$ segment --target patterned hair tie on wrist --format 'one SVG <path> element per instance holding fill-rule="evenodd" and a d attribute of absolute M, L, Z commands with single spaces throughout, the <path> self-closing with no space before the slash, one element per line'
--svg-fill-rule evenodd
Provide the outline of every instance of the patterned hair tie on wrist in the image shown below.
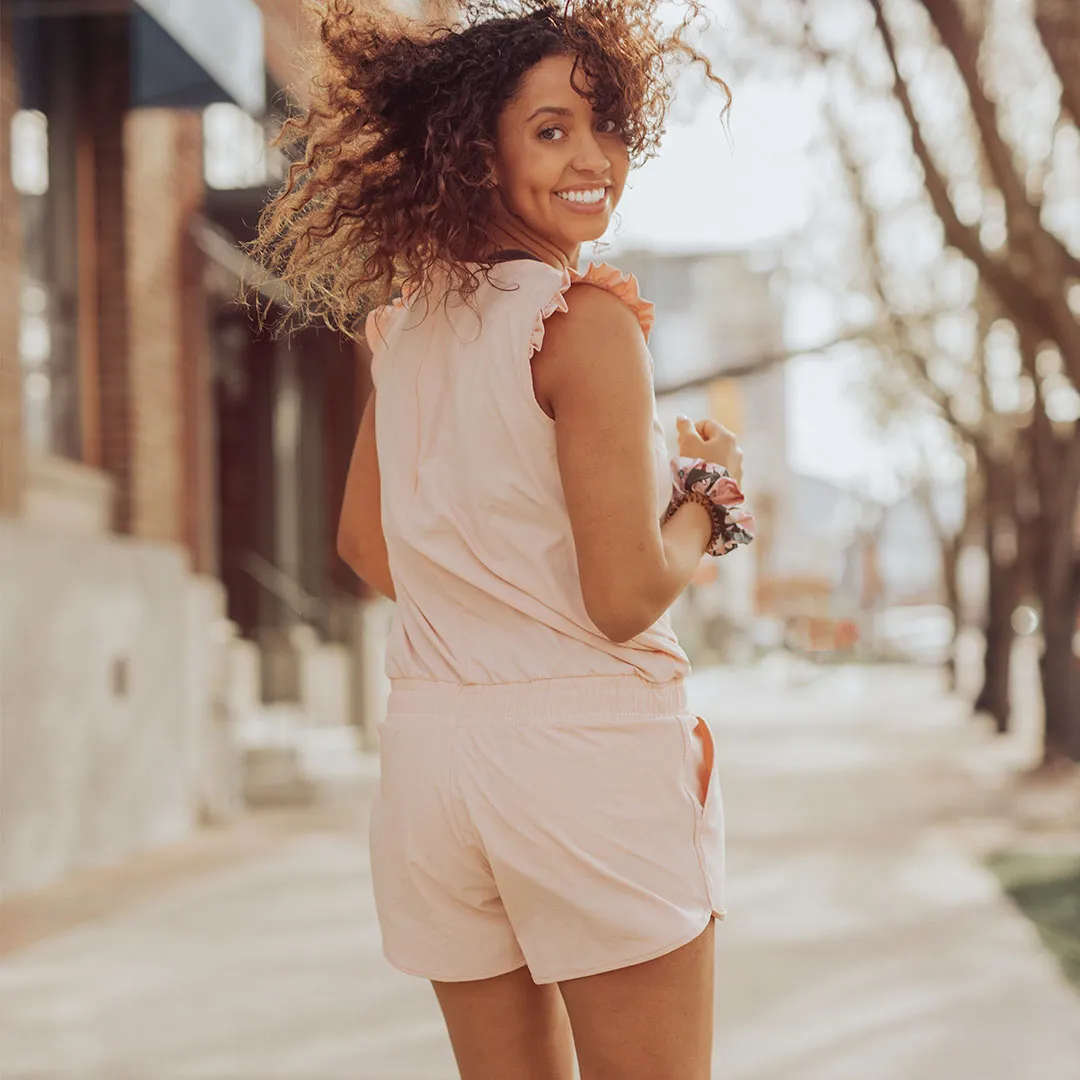
<path fill-rule="evenodd" d="M 738 546 L 750 543 L 755 535 L 755 522 L 752 514 L 744 505 L 745 497 L 738 484 L 722 466 L 702 459 L 676 457 L 671 459 L 673 494 L 663 520 L 668 520 L 682 504 L 688 501 L 700 502 L 709 512 L 713 525 L 711 537 L 705 553 L 712 556 L 722 556 Z"/>

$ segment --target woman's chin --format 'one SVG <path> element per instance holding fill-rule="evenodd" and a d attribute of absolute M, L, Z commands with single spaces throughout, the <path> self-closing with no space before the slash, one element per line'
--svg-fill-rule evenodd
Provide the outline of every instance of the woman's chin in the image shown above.
<path fill-rule="evenodd" d="M 610 224 L 609 220 L 602 223 L 598 223 L 596 227 L 586 230 L 582 238 L 582 242 L 594 242 L 601 239 L 606 233 Z"/>
<path fill-rule="evenodd" d="M 594 242 L 601 239 L 607 233 L 610 223 L 610 218 L 605 215 L 602 219 L 592 222 L 584 222 L 572 231 L 572 241 L 574 245 Z"/>

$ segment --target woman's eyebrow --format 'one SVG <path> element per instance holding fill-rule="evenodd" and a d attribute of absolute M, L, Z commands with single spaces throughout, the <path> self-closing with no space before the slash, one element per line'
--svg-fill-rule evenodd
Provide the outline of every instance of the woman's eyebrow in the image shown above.
<path fill-rule="evenodd" d="M 530 122 L 539 115 L 546 112 L 562 116 L 572 117 L 575 113 L 572 109 L 564 107 L 546 106 L 542 106 L 535 111 L 525 122 Z"/>

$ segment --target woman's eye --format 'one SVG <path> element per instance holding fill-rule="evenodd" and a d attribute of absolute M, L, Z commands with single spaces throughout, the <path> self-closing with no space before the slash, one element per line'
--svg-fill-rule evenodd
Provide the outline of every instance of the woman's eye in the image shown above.
<path fill-rule="evenodd" d="M 548 127 L 543 129 L 538 133 L 539 137 L 545 141 L 557 141 L 556 136 L 561 136 L 564 134 L 560 128 L 556 127 Z"/>
<path fill-rule="evenodd" d="M 598 122 L 598 130 L 602 133 L 617 133 L 619 129 L 618 121 L 613 118 L 606 118 Z"/>

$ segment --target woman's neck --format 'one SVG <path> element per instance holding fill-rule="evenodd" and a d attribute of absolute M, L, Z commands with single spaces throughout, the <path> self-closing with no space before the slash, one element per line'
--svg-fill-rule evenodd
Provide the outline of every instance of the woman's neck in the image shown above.
<path fill-rule="evenodd" d="M 497 221 L 492 227 L 489 233 L 492 248 L 497 251 L 507 249 L 527 252 L 542 261 L 560 270 L 577 266 L 580 253 L 580 244 L 569 250 L 564 249 L 544 238 L 534 235 L 528 230 L 514 222 L 505 224 Z"/>

